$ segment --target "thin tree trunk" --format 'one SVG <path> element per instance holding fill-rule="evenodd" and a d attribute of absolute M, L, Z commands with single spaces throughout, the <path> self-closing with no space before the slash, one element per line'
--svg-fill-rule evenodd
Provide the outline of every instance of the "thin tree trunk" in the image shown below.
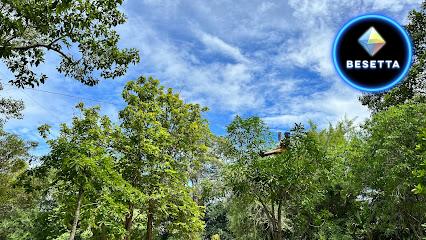
<path fill-rule="evenodd" d="M 268 221 L 269 222 L 271 227 L 270 229 L 272 238 L 274 239 L 275 237 L 275 231 L 276 227 L 275 220 L 275 214 L 274 212 L 270 212 L 266 205 L 262 200 L 260 197 L 257 197 L 258 200 L 261 204 L 267 217 Z"/>
<path fill-rule="evenodd" d="M 130 240 L 131 236 L 131 230 L 133 222 L 134 207 L 133 204 L 129 204 L 129 213 L 126 214 L 125 221 L 126 236 L 125 236 L 124 240 Z"/>
<path fill-rule="evenodd" d="M 78 197 L 77 204 L 75 212 L 74 217 L 72 228 L 70 235 L 69 240 L 74 240 L 75 238 L 75 237 L 77 226 L 79 219 L 80 212 L 82 199 L 83 199 L 83 191 L 81 188 L 78 193 Z"/>
<path fill-rule="evenodd" d="M 280 200 L 278 204 L 277 223 L 278 221 L 277 226 L 277 240 L 281 240 L 282 238 L 282 222 L 281 217 L 282 205 L 282 201 Z"/>
<path fill-rule="evenodd" d="M 147 235 L 146 240 L 152 240 L 153 238 L 153 217 L 154 219 L 153 211 L 153 207 L 152 203 L 149 203 L 148 211 L 147 215 L 148 219 L 147 220 Z"/>
<path fill-rule="evenodd" d="M 107 240 L 106 230 L 105 228 L 105 224 L 102 224 L 101 229 L 100 235 L 99 239 L 102 240 Z"/>

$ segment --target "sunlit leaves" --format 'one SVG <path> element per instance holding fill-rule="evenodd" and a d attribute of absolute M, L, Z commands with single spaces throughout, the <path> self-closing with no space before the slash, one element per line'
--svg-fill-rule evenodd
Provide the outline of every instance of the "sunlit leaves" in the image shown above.
<path fill-rule="evenodd" d="M 123 217 L 127 210 L 125 202 L 130 199 L 137 201 L 142 199 L 143 195 L 124 181 L 116 169 L 115 161 L 111 152 L 113 127 L 110 120 L 104 116 L 100 116 L 98 107 L 85 109 L 83 104 L 78 104 L 77 108 L 81 111 L 82 116 L 73 118 L 71 126 L 62 123 L 59 137 L 49 138 L 48 143 L 51 149 L 50 153 L 42 158 L 42 165 L 31 171 L 38 172 L 43 172 L 43 176 L 49 183 L 48 197 L 53 198 L 57 207 L 53 209 L 51 213 L 57 215 L 65 228 L 71 229 L 72 219 L 78 217 L 79 229 L 77 233 L 83 235 L 109 234 L 111 238 L 125 235 L 124 227 L 121 223 Z M 43 124 L 39 129 L 43 137 L 47 138 L 49 127 Z M 79 216 L 74 213 L 79 206 L 81 212 Z M 81 199 L 81 206 L 76 203 Z"/>
<path fill-rule="evenodd" d="M 141 77 L 137 80 L 128 82 L 123 92 L 123 97 L 127 105 L 119 114 L 122 121 L 122 131 L 118 134 L 117 149 L 121 152 L 122 156 L 120 163 L 122 173 L 127 181 L 147 195 L 145 207 L 139 210 L 145 212 L 147 216 L 152 215 L 155 221 L 154 227 L 162 226 L 163 230 L 157 234 L 179 236 L 183 239 L 196 239 L 203 228 L 203 223 L 201 222 L 202 210 L 191 197 L 191 188 L 189 184 L 190 176 L 194 167 L 199 165 L 201 158 L 207 149 L 204 138 L 210 134 L 206 122 L 201 115 L 204 110 L 199 105 L 186 103 L 170 89 L 164 89 L 156 79 Z M 147 225 L 147 229 L 152 227 Z"/>

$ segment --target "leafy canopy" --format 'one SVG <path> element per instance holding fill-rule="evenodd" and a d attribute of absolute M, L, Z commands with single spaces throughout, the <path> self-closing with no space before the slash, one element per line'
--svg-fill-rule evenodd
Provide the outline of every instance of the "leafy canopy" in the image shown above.
<path fill-rule="evenodd" d="M 159 81 L 152 78 L 141 77 L 137 80 L 128 82 L 123 92 L 123 97 L 127 105 L 120 113 L 122 131 L 118 144 L 118 148 L 122 155 L 120 162 L 122 176 L 135 187 L 147 195 L 146 208 L 141 210 L 146 212 L 147 220 L 147 239 L 152 239 L 152 229 L 157 226 L 162 226 L 162 230 L 157 233 L 164 235 L 178 236 L 183 239 L 196 239 L 203 229 L 203 224 L 201 220 L 202 210 L 191 197 L 192 190 L 189 184 L 192 169 L 198 166 L 201 158 L 207 149 L 204 139 L 210 134 L 206 121 L 201 115 L 206 109 L 202 108 L 197 104 L 190 104 L 186 103 L 170 89 L 166 89 L 159 85 Z M 131 213 L 136 206 L 131 203 Z"/>
<path fill-rule="evenodd" d="M 9 81 L 19 87 L 32 86 L 43 84 L 47 78 L 45 73 L 37 74 L 36 68 L 44 62 L 46 53 L 51 52 L 59 56 L 61 61 L 57 68 L 60 73 L 91 86 L 97 84 L 100 79 L 113 78 L 124 75 L 129 64 L 139 62 L 139 57 L 137 49 L 118 49 L 119 36 L 113 28 L 124 23 L 126 19 L 122 12 L 117 8 L 122 4 L 122 0 L 80 0 L 76 1 L 68 0 L 2 0 L 0 4 L 0 57 L 16 78 Z"/>

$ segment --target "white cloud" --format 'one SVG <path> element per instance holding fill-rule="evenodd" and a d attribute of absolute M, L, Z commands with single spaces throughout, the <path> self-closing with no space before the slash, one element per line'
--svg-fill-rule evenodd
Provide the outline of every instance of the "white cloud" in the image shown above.
<path fill-rule="evenodd" d="M 344 84 L 337 83 L 328 90 L 308 96 L 299 95 L 288 98 L 284 97 L 277 100 L 283 107 L 279 110 L 267 115 L 263 119 L 272 127 L 291 127 L 292 124 L 300 122 L 306 124 L 308 120 L 312 120 L 321 127 L 324 127 L 331 123 L 344 119 L 346 117 L 349 119 L 356 119 L 356 122 L 360 123 L 364 121 L 369 115 L 368 111 L 359 103 L 357 99 L 359 95 L 347 86 L 343 86 Z"/>
<path fill-rule="evenodd" d="M 319 73 L 322 77 L 329 77 L 335 74 L 331 58 L 331 46 L 334 36 L 334 32 L 330 29 L 319 25 L 314 28 L 301 32 L 300 37 L 288 39 L 288 41 L 281 47 L 281 51 L 277 59 L 277 64 L 280 64 L 284 66 L 293 66 L 305 69 Z"/>
<path fill-rule="evenodd" d="M 241 52 L 239 48 L 230 45 L 226 43 L 221 39 L 216 36 L 213 36 L 209 34 L 199 31 L 197 31 L 200 39 L 206 46 L 209 50 L 213 51 L 217 51 L 233 58 L 234 60 L 245 63 L 248 63 L 249 61 Z"/>
<path fill-rule="evenodd" d="M 253 70 L 257 67 L 252 63 L 242 54 L 238 48 L 226 43 L 218 37 L 199 31 L 194 31 L 194 37 L 202 42 L 207 50 L 214 51 L 224 54 L 233 58 L 237 62 L 233 63 L 218 61 L 204 62 L 196 54 L 192 45 L 176 43 L 173 39 L 169 39 L 164 37 L 163 33 L 155 30 L 150 26 L 145 24 L 143 18 L 137 18 L 130 21 L 128 25 L 120 31 L 126 45 L 137 47 L 142 49 L 142 56 L 143 62 L 139 67 L 133 70 L 139 74 L 145 74 L 138 69 L 143 69 L 161 80 L 163 84 L 173 88 L 179 92 L 186 100 L 194 102 L 195 101 L 204 104 L 217 111 L 236 111 L 247 108 L 254 108 L 260 105 L 262 101 L 260 96 L 257 96 L 255 91 L 252 90 Z M 144 31 L 138 31 L 138 29 L 144 29 Z"/>
<path fill-rule="evenodd" d="M 421 1 L 368 0 L 362 1 L 316 1 L 300 0 L 278 1 L 227 1 L 223 0 L 197 2 L 186 0 L 175 1 L 127 0 L 124 6 L 129 22 L 118 28 L 122 39 L 120 43 L 121 47 L 135 47 L 141 50 L 141 63 L 130 68 L 126 76 L 118 80 L 101 82 L 98 86 L 92 88 L 86 87 L 72 79 L 66 79 L 55 71 L 57 59 L 48 57 L 49 63 L 42 69 L 49 74 L 49 81 L 41 89 L 112 102 L 115 105 L 103 104 L 103 112 L 116 120 L 121 101 L 120 92 L 125 81 L 134 79 L 141 75 L 153 75 L 168 87 L 172 87 L 184 97 L 186 101 L 197 102 L 209 107 L 216 118 L 226 119 L 233 114 L 254 115 L 262 116 L 273 128 L 287 127 L 294 122 L 306 122 L 309 118 L 323 125 L 342 119 L 345 115 L 349 118 L 358 117 L 359 122 L 368 116 L 368 112 L 357 100 L 360 93 L 345 84 L 337 76 L 331 62 L 331 46 L 336 33 L 343 23 L 356 15 L 373 12 L 386 14 L 400 21 L 406 19 L 408 10 L 418 6 Z M 36 127 L 42 123 L 56 123 L 68 121 L 75 112 L 74 105 L 82 99 L 71 98 L 26 90 L 27 97 L 19 90 L 6 90 L 0 94 L 24 99 L 26 104 L 25 119 L 9 121 L 7 128 L 23 135 L 36 134 Z M 6 70 L 0 67 L 0 79 L 8 74 Z M 87 101 L 91 106 L 99 103 Z"/>
<path fill-rule="evenodd" d="M 291 37 L 285 41 L 281 47 L 278 56 L 278 62 L 283 65 L 303 68 L 315 71 L 325 78 L 335 75 L 331 57 L 331 50 L 335 35 L 343 24 L 350 19 L 358 15 L 370 13 L 383 13 L 385 10 L 391 17 L 401 21 L 407 17 L 408 10 L 418 6 L 422 0 L 409 0 L 405 1 L 385 0 L 377 0 L 355 1 L 350 0 L 326 1 L 290 0 L 289 3 L 293 10 L 293 16 L 296 20 L 293 22 L 294 26 L 294 31 L 298 33 L 295 37 Z"/>

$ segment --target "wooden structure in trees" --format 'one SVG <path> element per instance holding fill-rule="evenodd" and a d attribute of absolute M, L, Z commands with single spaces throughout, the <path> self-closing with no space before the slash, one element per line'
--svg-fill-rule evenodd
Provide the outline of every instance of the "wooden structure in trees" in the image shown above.
<path fill-rule="evenodd" d="M 289 132 L 285 132 L 285 136 L 283 140 L 282 137 L 282 132 L 278 132 L 278 138 L 279 144 L 277 147 L 277 148 L 267 151 L 263 152 L 260 153 L 260 156 L 263 157 L 279 154 L 287 150 L 289 146 L 290 137 L 290 133 Z"/>

